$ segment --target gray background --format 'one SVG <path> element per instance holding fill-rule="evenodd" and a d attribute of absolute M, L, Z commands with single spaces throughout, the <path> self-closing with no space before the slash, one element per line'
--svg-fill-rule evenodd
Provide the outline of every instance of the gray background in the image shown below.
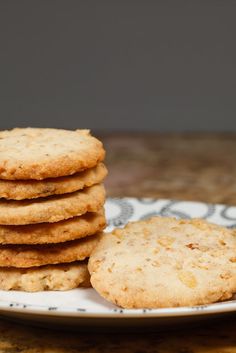
<path fill-rule="evenodd" d="M 117 1 L 29 0 L 0 0 L 0 128 L 10 128 L 14 126 L 45 126 L 71 128 L 87 127 L 98 130 L 157 130 L 161 131 L 192 130 L 236 130 L 236 1 L 224 0 L 209 0 Z"/>

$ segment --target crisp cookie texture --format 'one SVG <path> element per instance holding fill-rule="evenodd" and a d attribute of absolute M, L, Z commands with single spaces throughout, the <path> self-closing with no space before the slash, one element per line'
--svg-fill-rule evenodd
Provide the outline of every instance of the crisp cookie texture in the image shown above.
<path fill-rule="evenodd" d="M 74 131 L 55 129 L 27 128 L 17 128 L 12 130 L 0 131 L 0 179 L 16 180 L 17 179 L 32 179 L 41 180 L 46 178 L 67 176 L 95 166 L 98 162 L 103 160 L 105 156 L 105 152 L 102 143 L 98 140 L 90 135 L 89 130 L 78 130 Z"/>
<path fill-rule="evenodd" d="M 62 243 L 55 244 L 39 245 L 0 245 L 0 267 L 18 267 L 22 268 L 29 267 L 40 266 L 44 265 L 71 262 L 79 260 L 83 260 L 90 256 L 91 253 L 97 244 L 99 239 L 99 234 L 90 236 L 83 239 L 75 240 Z"/>
<path fill-rule="evenodd" d="M 90 258 L 88 267 L 91 275 L 91 283 L 101 296 L 118 305 L 125 308 L 152 308 L 186 306 L 210 303 L 230 298 L 236 290 L 236 234 L 225 228 L 208 223 L 202 220 L 178 220 L 171 218 L 154 217 L 148 220 L 131 223 L 122 229 L 118 229 L 109 234 L 104 234 Z"/>
<path fill-rule="evenodd" d="M 79 286 L 88 287 L 90 284 L 90 277 L 88 271 L 86 262 L 72 262 L 74 263 L 66 264 L 50 265 L 38 267 L 24 269 L 20 268 L 0 268 L 0 290 L 17 290 L 33 292 L 39 291 L 52 290 L 69 290 L 75 288 Z"/>
<path fill-rule="evenodd" d="M 77 239 L 85 237 L 101 231 L 105 228 L 106 224 L 104 209 L 103 208 L 97 212 L 89 212 L 81 216 L 70 218 L 70 219 L 54 223 L 44 223 L 31 225 L 9 226 L 0 225 L 0 244 L 35 244 L 54 243 L 58 243 Z"/>
<path fill-rule="evenodd" d="M 5 225 L 20 225 L 37 223 L 48 222 L 56 222 L 76 216 L 82 215 L 87 212 L 96 212 L 101 208 L 105 201 L 105 191 L 103 185 L 98 184 L 73 193 L 57 196 L 53 196 L 46 198 L 41 198 L 33 201 L 25 200 L 20 201 L 8 200 L 0 200 L 0 224 Z"/>
<path fill-rule="evenodd" d="M 0 180 L 0 197 L 3 198 L 16 200 L 31 199 L 40 197 L 44 197 L 52 195 L 69 193 L 77 191 L 82 189 L 85 187 L 89 187 L 95 184 L 101 183 L 107 174 L 107 169 L 103 163 L 99 163 L 98 165 L 94 167 L 67 177 L 52 178 L 46 179 L 42 181 L 34 180 L 20 180 L 16 181 L 12 180 Z"/>

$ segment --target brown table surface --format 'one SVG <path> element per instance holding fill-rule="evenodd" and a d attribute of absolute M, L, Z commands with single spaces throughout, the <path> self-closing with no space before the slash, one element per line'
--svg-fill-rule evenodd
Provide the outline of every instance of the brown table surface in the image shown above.
<path fill-rule="evenodd" d="M 223 203 L 236 205 L 236 134 L 127 134 L 107 134 L 101 136 L 107 150 L 107 163 L 109 170 L 109 175 L 106 182 L 108 196 L 129 196 L 197 200 L 213 203 Z M 68 332 L 34 328 L 4 321 L 0 321 L 0 352 L 12 353 L 17 352 L 31 353 L 36 352 L 105 352 L 139 353 L 152 352 L 173 352 L 183 353 L 206 352 L 224 353 L 236 352 L 236 315 L 227 319 L 204 323 L 199 326 L 170 330 L 166 327 L 162 332 L 118 333 L 95 333 L 89 328 L 84 332 Z"/>

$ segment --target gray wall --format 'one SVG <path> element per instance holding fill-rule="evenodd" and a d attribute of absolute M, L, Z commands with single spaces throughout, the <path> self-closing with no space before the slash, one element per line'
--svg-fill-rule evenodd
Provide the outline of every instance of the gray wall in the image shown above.
<path fill-rule="evenodd" d="M 97 0 L 92 1 L 68 0 L 0 0 L 0 129 L 16 126 L 51 126 L 72 128 L 79 127 L 88 127 L 93 129 L 122 130 L 236 130 L 236 0 L 199 0 L 127 1 Z"/>

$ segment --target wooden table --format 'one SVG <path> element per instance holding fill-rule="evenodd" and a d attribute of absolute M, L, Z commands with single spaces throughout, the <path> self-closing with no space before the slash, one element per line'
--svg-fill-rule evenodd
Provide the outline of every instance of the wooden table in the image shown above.
<path fill-rule="evenodd" d="M 128 196 L 170 198 L 205 201 L 215 203 L 224 203 L 236 205 L 236 134 L 144 134 L 109 134 L 101 136 L 107 150 L 107 164 L 110 172 L 106 182 L 108 196 Z M 38 352 L 78 353 L 82 352 L 111 353 L 115 352 L 130 353 L 144 353 L 149 352 L 168 353 L 193 353 L 197 352 L 226 353 L 236 352 L 236 315 L 223 320 L 201 323 L 200 326 L 186 328 L 166 329 L 161 332 L 142 332 L 138 334 L 134 333 L 101 333 L 91 332 L 91 328 L 84 332 L 67 332 L 36 328 L 0 321 L 0 352 L 10 353 L 19 352 L 29 353 Z"/>
<path fill-rule="evenodd" d="M 106 184 L 109 196 L 127 196 L 167 198 L 203 201 L 213 203 L 223 203 L 236 205 L 236 134 L 203 134 L 190 133 L 186 134 L 113 134 L 101 136 L 107 149 L 107 162 L 109 169 L 109 174 Z"/>

